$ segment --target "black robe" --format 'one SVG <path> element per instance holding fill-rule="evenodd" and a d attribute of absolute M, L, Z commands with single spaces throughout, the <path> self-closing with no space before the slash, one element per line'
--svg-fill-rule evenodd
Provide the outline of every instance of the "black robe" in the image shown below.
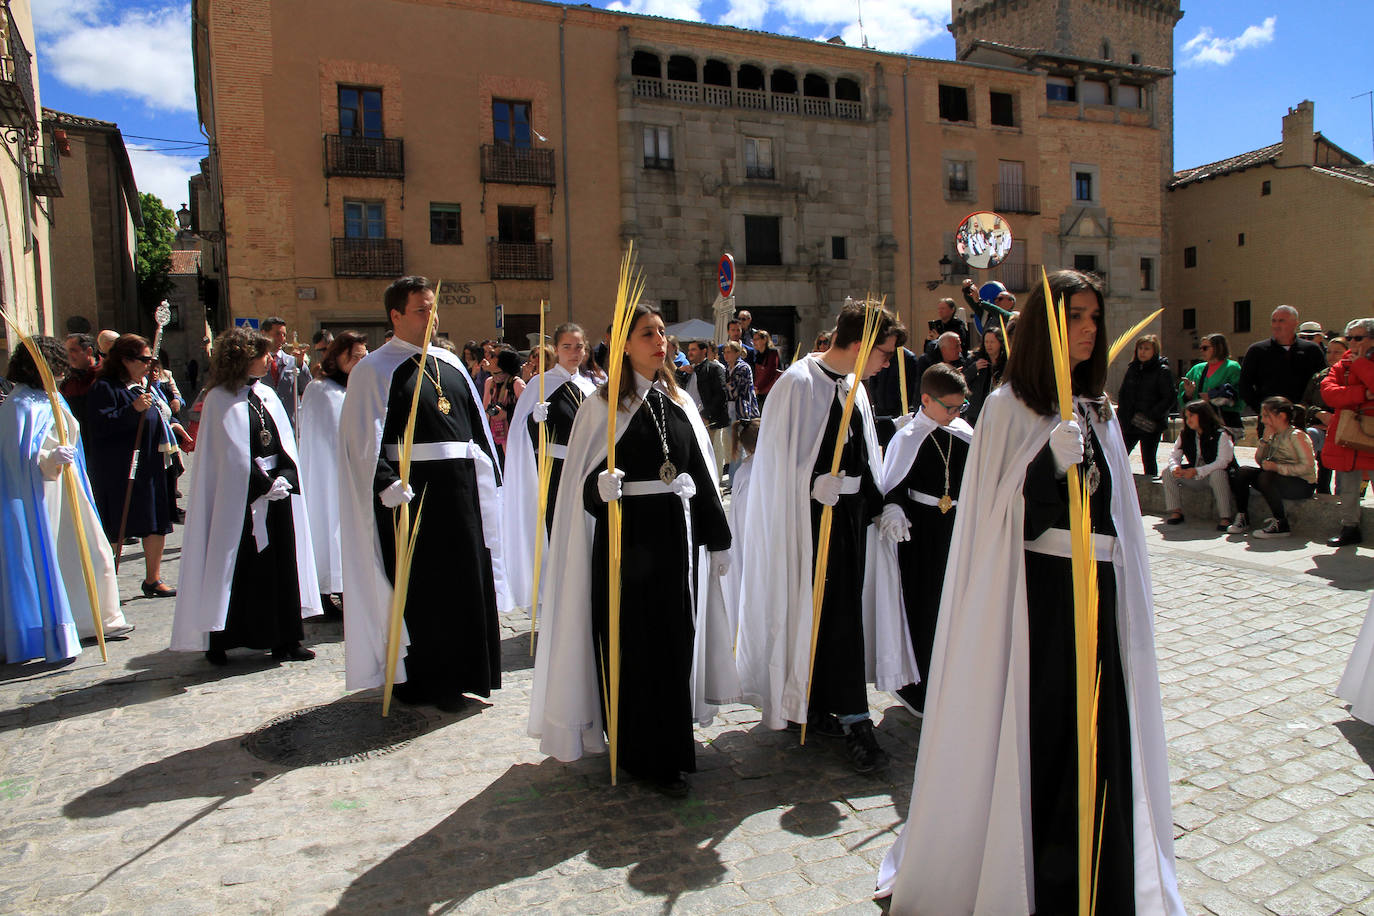
<path fill-rule="evenodd" d="M 818 640 L 810 690 L 810 708 L 816 712 L 849 715 L 868 711 L 862 604 L 867 527 L 882 510 L 883 497 L 869 467 L 862 415 L 857 406 L 850 416 L 850 435 L 843 448 L 840 469 L 849 478 L 861 478 L 860 492 L 841 495 L 833 511 L 824 600 L 820 612 Z M 832 397 L 829 415 L 811 478 L 829 473 L 842 418 L 843 402 Z M 817 549 L 823 505 L 813 499 L 810 503 L 813 558 Z M 826 375 L 837 383 L 842 377 L 823 368 Z"/>
<path fill-rule="evenodd" d="M 571 379 L 562 385 L 548 396 L 548 416 L 545 426 L 548 432 L 550 445 L 567 446 L 576 414 L 586 395 Z M 546 535 L 551 535 L 554 514 L 564 461 L 561 457 L 552 459 L 545 517 Z M 527 422 L 528 431 L 537 457 L 541 425 L 531 417 Z"/>
<path fill-rule="evenodd" d="M 304 639 L 296 555 L 296 542 L 291 498 L 266 502 L 267 548 L 258 551 L 249 506 L 268 491 L 277 476 L 288 480 L 293 494 L 300 492 L 298 470 L 282 448 L 279 430 L 251 387 L 248 395 L 250 469 L 242 532 L 237 551 L 224 630 L 210 632 L 210 650 L 224 650 L 240 647 L 259 649 L 291 649 Z M 255 461 L 261 457 L 276 457 L 276 468 L 265 474 Z M 270 445 L 263 445 L 260 435 L 265 425 L 272 438 Z"/>
<path fill-rule="evenodd" d="M 899 567 L 901 571 L 903 601 L 915 657 L 922 679 L 912 696 L 916 710 L 922 712 L 946 567 L 957 507 L 942 513 L 939 508 L 914 501 L 908 495 L 908 489 L 939 498 L 945 493 L 946 465 L 944 456 L 948 456 L 949 496 L 958 501 L 970 445 L 940 426 L 928 433 L 905 477 L 887 494 L 886 501 L 901 507 L 911 524 L 910 539 L 897 545 Z"/>
<path fill-rule="evenodd" d="M 459 458 L 436 461 L 412 461 L 409 483 L 416 496 L 410 505 L 411 524 L 422 509 L 414 550 L 404 617 L 410 640 L 405 657 L 406 683 L 396 685 L 397 697 L 412 702 L 452 700 L 464 692 L 485 697 L 500 686 L 500 635 L 490 552 L 484 540 L 477 476 L 473 458 Z M 462 370 L 434 357 L 426 361 L 429 377 L 438 370 L 440 385 L 451 406 L 448 415 L 439 410 L 436 390 L 431 378 L 420 374 L 418 354 L 403 360 L 393 373 L 373 488 L 377 495 L 399 479 L 399 463 L 387 457 L 387 446 L 400 444 L 409 415 L 416 379 L 423 378 L 413 443 L 476 442 L 496 466 L 483 429 L 480 405 L 473 398 Z M 386 575 L 395 583 L 395 511 L 374 500 L 375 516 Z"/>
<path fill-rule="evenodd" d="M 1025 554 L 1026 594 L 1028 624 L 1031 809 L 1036 912 L 1042 916 L 1077 911 L 1077 757 L 1073 579 L 1072 560 L 1027 550 Z M 1111 562 L 1097 562 L 1100 674 L 1098 757 L 1099 808 L 1103 782 L 1106 786 L 1105 823 L 1100 851 L 1097 912 L 1128 915 L 1134 911 L 1134 857 L 1130 719 L 1117 625 L 1115 570 Z M 1025 502 L 1024 536 L 1028 542 L 1051 527 L 1069 529 L 1067 482 L 1055 474 L 1053 455 L 1047 445 L 1029 465 L 1023 491 Z M 1090 502 L 1094 533 L 1116 535 L 1110 511 L 1111 475 L 1094 432 L 1089 440 L 1102 479 Z"/>
<path fill-rule="evenodd" d="M 86 424 L 81 431 L 94 498 L 107 538 L 117 547 L 129 473 L 140 416 L 132 406 L 138 395 L 134 390 L 100 377 L 88 393 Z M 149 408 L 138 442 L 139 460 L 124 530 L 125 537 L 141 537 L 171 533 L 172 529 L 164 454 L 160 449 L 163 439 L 163 428 L 155 405 Z"/>
<path fill-rule="evenodd" d="M 709 494 L 716 486 L 714 468 L 707 465 L 690 422 L 655 389 L 627 425 L 616 447 L 615 466 L 625 474 L 625 482 L 657 480 L 665 456 L 651 407 L 665 428 L 670 459 L 679 472 L 690 474 L 699 494 L 691 500 L 691 541 L 688 537 L 680 497 L 670 493 L 621 498 L 622 534 L 620 641 L 621 668 L 617 763 L 628 772 L 646 778 L 669 778 L 695 770 L 691 676 L 695 630 L 695 583 L 691 580 L 692 556 L 700 545 L 713 552 L 730 548 L 730 532 L 722 505 Z M 608 649 L 608 553 L 607 506 L 600 498 L 596 481 L 604 463 L 583 481 L 584 508 L 596 518 L 592 556 L 592 625 L 599 670 L 604 672 Z M 600 684 L 604 709 L 606 684 Z"/>

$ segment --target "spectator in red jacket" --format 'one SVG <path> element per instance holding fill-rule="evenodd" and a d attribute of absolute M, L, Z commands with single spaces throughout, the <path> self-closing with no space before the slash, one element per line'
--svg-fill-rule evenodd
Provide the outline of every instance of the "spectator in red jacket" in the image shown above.
<path fill-rule="evenodd" d="M 755 360 L 753 366 L 755 392 L 761 409 L 767 395 L 781 373 L 779 351 L 772 345 L 771 336 L 766 330 L 759 329 L 752 332 L 755 351 Z"/>
<path fill-rule="evenodd" d="M 1374 452 L 1359 451 L 1340 445 L 1337 433 L 1343 416 L 1352 410 L 1365 415 L 1374 414 L 1374 360 L 1369 357 L 1374 348 L 1374 318 L 1352 320 L 1347 326 L 1345 336 L 1349 348 L 1344 356 L 1332 366 L 1321 384 L 1321 397 L 1333 414 L 1321 456 L 1323 464 L 1335 472 L 1337 492 L 1341 501 L 1341 531 L 1327 541 L 1328 546 L 1338 547 L 1361 543 L 1360 518 L 1360 501 L 1363 489 L 1365 471 L 1374 470 Z"/>

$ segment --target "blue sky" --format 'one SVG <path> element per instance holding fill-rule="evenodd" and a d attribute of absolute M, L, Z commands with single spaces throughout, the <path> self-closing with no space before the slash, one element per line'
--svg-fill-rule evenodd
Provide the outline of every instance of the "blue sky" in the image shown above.
<path fill-rule="evenodd" d="M 1329 139 L 1368 161 L 1374 157 L 1369 96 L 1353 97 L 1374 89 L 1374 55 L 1369 54 L 1374 27 L 1374 0 L 1335 0 L 1320 4 L 1295 0 L 1184 0 L 1185 15 L 1175 32 L 1175 167 L 1195 166 L 1279 141 L 1282 114 L 1304 98 L 1315 101 L 1317 126 Z M 37 49 L 44 106 L 118 123 L 126 136 L 140 189 L 157 193 L 173 210 L 186 200 L 185 183 L 205 149 L 195 118 L 190 50 L 189 3 L 163 0 L 32 0 L 38 36 Z M 598 6 L 823 39 L 838 34 L 851 44 L 860 44 L 858 13 L 862 2 L 863 33 L 873 47 L 937 58 L 953 57 L 953 40 L 947 30 L 949 0 L 604 0 Z"/>

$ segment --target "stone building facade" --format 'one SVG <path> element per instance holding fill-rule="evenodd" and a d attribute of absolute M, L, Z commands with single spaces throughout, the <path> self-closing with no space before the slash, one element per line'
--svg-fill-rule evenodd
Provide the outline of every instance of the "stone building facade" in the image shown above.
<path fill-rule="evenodd" d="M 646 294 L 674 318 L 709 317 L 718 257 L 729 251 L 740 265 L 736 301 L 785 344 L 812 339 L 849 295 L 882 294 L 918 329 L 969 273 L 1025 293 L 1043 266 L 1084 266 L 1107 275 L 1114 312 L 1122 322 L 1157 307 L 1163 173 L 1139 167 L 1169 157 L 1169 50 L 1177 3 L 1128 3 L 1134 18 L 1107 36 L 1126 53 L 1149 54 L 1144 63 L 1063 44 L 1038 0 L 952 6 L 961 61 L 931 60 L 757 32 L 525 0 L 378 0 L 363 27 L 326 1 L 196 0 L 194 38 L 199 114 L 212 145 L 202 178 L 208 197 L 196 224 L 224 275 L 223 298 L 233 316 L 284 315 L 304 337 L 318 327 L 362 326 L 381 336 L 380 291 L 403 271 L 443 280 L 440 321 L 455 337 L 492 337 L 499 305 L 506 337 L 524 346 L 546 299 L 550 327 L 571 316 L 598 337 L 609 316 L 620 254 L 632 241 L 647 278 Z M 971 271 L 956 258 L 952 234 L 963 216 L 995 208 L 1010 220 L 1018 245 L 1008 263 L 992 271 Z M 417 34 L 445 49 L 441 59 L 402 51 Z M 1056 73 L 1079 77 L 1080 100 L 1065 101 Z M 1076 0 L 1059 6 L 1096 8 L 1101 0 Z"/>
<path fill-rule="evenodd" d="M 1249 343 L 1269 337 L 1269 318 L 1276 305 L 1287 304 L 1297 308 L 1303 321 L 1316 320 L 1330 333 L 1339 333 L 1350 319 L 1374 315 L 1374 202 L 1374 168 L 1314 130 L 1315 114 L 1312 102 L 1303 101 L 1282 118 L 1282 142 L 1215 162 L 1178 172 L 1165 201 L 1175 233 L 1166 296 L 1176 307 L 1165 323 L 1165 349 L 1179 361 L 1190 362 L 1200 359 L 1199 338 L 1210 333 L 1225 333 L 1236 359 Z"/>

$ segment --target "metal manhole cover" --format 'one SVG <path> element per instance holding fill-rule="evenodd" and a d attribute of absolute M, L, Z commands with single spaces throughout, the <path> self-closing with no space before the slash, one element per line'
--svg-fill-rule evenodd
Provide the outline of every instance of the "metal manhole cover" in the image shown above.
<path fill-rule="evenodd" d="M 274 718 L 245 738 L 244 745 L 250 753 L 262 760 L 287 767 L 346 764 L 391 753 L 404 747 L 427 730 L 428 722 L 424 716 L 393 703 L 389 717 L 382 718 L 378 701 L 342 701 L 295 711 Z"/>

